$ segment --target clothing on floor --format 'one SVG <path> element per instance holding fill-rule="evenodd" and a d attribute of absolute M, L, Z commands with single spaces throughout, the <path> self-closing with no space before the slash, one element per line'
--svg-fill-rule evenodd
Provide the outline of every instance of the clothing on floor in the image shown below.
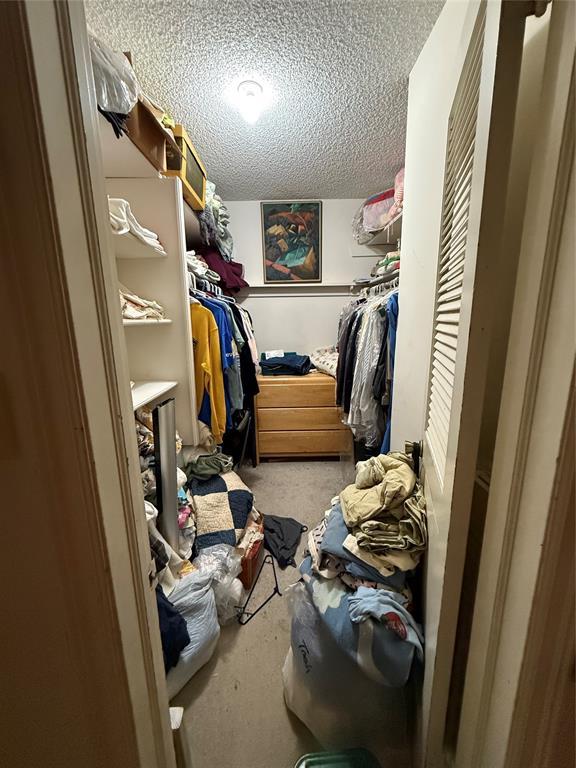
<path fill-rule="evenodd" d="M 164 594 L 161 587 L 158 584 L 155 589 L 164 664 L 166 672 L 177 665 L 181 651 L 190 643 L 190 637 L 187 628 L 186 623 L 178 611 L 172 604 Z"/>
<path fill-rule="evenodd" d="M 302 535 L 308 528 L 293 518 L 270 515 L 264 515 L 264 540 L 266 549 L 275 557 L 279 565 L 283 569 L 289 565 L 296 566 L 295 556 Z"/>
<path fill-rule="evenodd" d="M 337 502 L 333 507 L 327 520 L 326 530 L 321 545 L 322 554 L 331 555 L 344 563 L 344 570 L 352 576 L 385 584 L 391 589 L 403 591 L 406 583 L 404 571 L 411 569 L 400 566 L 408 562 L 412 563 L 412 559 L 398 558 L 393 554 L 384 556 L 368 554 L 361 550 L 345 523 L 340 504 Z M 348 546 L 353 540 L 354 552 Z"/>
<path fill-rule="evenodd" d="M 359 673 L 363 673 L 382 686 L 400 687 L 406 684 L 411 670 L 415 650 L 414 645 L 401 638 L 396 632 L 390 632 L 384 623 L 375 620 L 363 621 L 357 624 L 351 620 L 349 603 L 354 596 L 339 579 L 327 580 L 313 574 L 309 556 L 300 565 L 303 582 L 323 626 L 337 645 L 359 667 Z M 381 591 L 370 590 L 377 594 Z"/>
<path fill-rule="evenodd" d="M 211 454 L 203 454 L 188 462 L 185 467 L 186 474 L 189 480 L 195 479 L 200 480 L 205 480 L 216 475 L 223 474 L 232 470 L 233 465 L 233 461 L 231 457 L 222 453 L 215 453 Z"/>
<path fill-rule="evenodd" d="M 417 485 L 412 495 L 404 501 L 402 507 L 394 509 L 387 513 L 381 513 L 377 518 L 366 520 L 353 530 L 359 546 L 366 550 L 378 554 L 388 554 L 391 549 L 397 551 L 402 550 L 411 552 L 424 551 L 427 546 L 427 532 L 425 516 L 425 501 L 422 491 L 421 486 Z"/>
<path fill-rule="evenodd" d="M 384 510 L 391 510 L 399 507 L 412 492 L 416 482 L 416 477 L 411 466 L 411 460 L 402 453 L 373 457 L 356 465 L 357 474 L 355 483 L 348 486 L 341 492 L 340 499 L 345 522 L 350 528 L 380 515 Z"/>
<path fill-rule="evenodd" d="M 406 609 L 404 599 L 397 593 L 385 590 L 375 590 L 360 586 L 355 593 L 348 598 L 349 611 L 351 620 L 356 624 L 366 621 L 371 617 L 381 622 L 401 639 L 413 645 L 419 659 L 423 661 L 423 645 L 424 639 L 421 629 L 412 616 Z"/>

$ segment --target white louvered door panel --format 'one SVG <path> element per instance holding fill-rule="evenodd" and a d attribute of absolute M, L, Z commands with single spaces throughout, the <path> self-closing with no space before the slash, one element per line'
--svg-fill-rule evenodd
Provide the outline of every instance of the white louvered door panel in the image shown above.
<path fill-rule="evenodd" d="M 429 518 L 429 546 L 425 566 L 424 626 L 425 632 L 425 667 L 421 714 L 420 763 L 428 768 L 445 765 L 444 734 L 463 570 L 482 413 L 492 321 L 498 309 L 493 306 L 490 283 L 494 279 L 496 259 L 507 256 L 499 252 L 504 213 L 512 133 L 525 22 L 529 3 L 470 0 L 461 39 L 450 42 L 454 50 L 454 64 L 461 76 L 453 81 L 451 98 L 444 98 L 446 128 L 444 179 L 436 194 L 442 197 L 437 256 L 437 272 L 423 458 L 423 480 Z M 436 74 L 430 68 L 419 70 L 421 91 Z M 411 116 L 425 125 L 426 114 Z M 449 3 L 443 13 L 450 13 Z"/>
<path fill-rule="evenodd" d="M 426 432 L 429 446 L 441 484 L 444 482 L 458 342 L 461 304 L 471 196 L 484 33 L 485 8 L 482 8 L 474 32 L 449 120 L 448 137 L 436 294 L 427 424 Z"/>

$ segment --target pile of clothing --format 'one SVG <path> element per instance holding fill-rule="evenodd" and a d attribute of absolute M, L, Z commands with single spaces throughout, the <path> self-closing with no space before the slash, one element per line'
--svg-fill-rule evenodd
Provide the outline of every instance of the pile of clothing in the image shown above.
<path fill-rule="evenodd" d="M 211 270 L 220 276 L 220 285 L 224 294 L 230 296 L 237 294 L 243 288 L 248 287 L 248 283 L 243 279 L 244 267 L 239 263 L 230 259 L 225 259 L 215 247 L 211 246 L 199 246 L 197 255 L 201 256 Z"/>
<path fill-rule="evenodd" d="M 209 426 L 218 444 L 222 443 L 225 430 L 233 428 L 235 415 L 247 410 L 253 410 L 254 398 L 259 391 L 256 376 L 256 367 L 258 356 L 251 318 L 247 311 L 231 300 L 220 297 L 204 295 L 196 291 L 190 293 L 190 312 L 194 351 L 196 398 L 199 419 Z"/>
<path fill-rule="evenodd" d="M 343 309 L 339 319 L 336 401 L 345 414 L 344 422 L 350 427 L 356 440 L 363 442 L 369 452 L 378 451 L 388 453 L 390 446 L 391 419 L 396 333 L 398 318 L 398 290 L 393 290 L 388 293 L 354 300 Z"/>
<path fill-rule="evenodd" d="M 186 252 L 187 271 L 188 281 L 188 290 L 193 289 L 196 287 L 202 290 L 215 295 L 222 295 L 223 291 L 219 284 L 221 279 L 218 273 L 210 269 L 204 257 L 192 250 Z"/>
<path fill-rule="evenodd" d="M 186 537 L 187 526 L 181 532 L 180 543 L 190 544 L 185 550 L 172 548 L 158 528 L 158 511 L 154 505 L 155 487 L 150 482 L 153 478 L 153 438 L 149 425 L 149 413 L 142 408 L 136 412 L 139 451 L 146 496 L 145 507 L 151 555 L 154 561 L 157 581 L 156 598 L 169 697 L 173 697 L 210 658 L 220 636 L 220 626 L 234 619 L 244 601 L 244 586 L 251 587 L 251 580 L 245 580 L 244 563 L 249 562 L 253 570 L 255 552 L 261 547 L 264 536 L 263 516 L 254 508 L 253 495 L 236 474 L 230 470 L 230 458 L 220 453 L 207 426 L 200 423 L 200 445 L 193 448 L 182 448 L 178 438 L 176 447 L 185 470 L 177 469 L 179 492 L 179 523 L 193 521 L 197 534 L 194 540 Z"/>
<path fill-rule="evenodd" d="M 142 484 L 144 497 L 147 503 L 155 510 L 157 487 L 152 409 L 148 406 L 144 406 L 135 410 L 135 423 Z M 187 476 L 182 470 L 177 469 L 178 526 L 179 530 L 178 555 L 186 559 L 191 556 L 196 533 L 195 517 L 189 492 L 186 490 Z M 182 442 L 180 436 L 176 432 L 175 439 L 176 454 L 180 453 L 182 449 Z"/>
<path fill-rule="evenodd" d="M 156 301 L 143 298 L 134 293 L 124 286 L 120 285 L 119 290 L 119 295 L 122 318 L 129 320 L 160 320 L 165 318 L 165 309 Z"/>
<path fill-rule="evenodd" d="M 160 255 L 166 255 L 166 252 L 156 233 L 142 226 L 135 217 L 131 209 L 129 202 L 121 198 L 114 198 L 108 197 L 109 218 L 110 224 L 113 234 L 119 236 L 130 233 L 143 243 L 149 246 Z"/>
<path fill-rule="evenodd" d="M 227 209 L 219 195 L 215 194 L 215 186 L 212 182 L 206 181 L 205 209 L 198 214 L 204 246 L 197 249 L 196 255 L 201 256 L 211 271 L 218 275 L 221 289 L 224 294 L 231 296 L 249 284 L 244 280 L 244 269 L 243 265 L 233 260 L 233 240 L 229 228 L 230 217 Z"/>
<path fill-rule="evenodd" d="M 215 184 L 207 179 L 205 198 L 205 209 L 199 213 L 200 228 L 203 240 L 206 245 L 213 245 L 226 261 L 232 261 L 233 239 L 228 227 L 230 220 L 230 215 L 220 196 L 216 194 Z"/>
<path fill-rule="evenodd" d="M 326 628 L 340 649 L 352 659 L 375 681 L 390 686 L 403 686 L 409 678 L 414 654 L 420 661 L 423 657 L 423 638 L 421 630 L 412 613 L 412 594 L 407 578 L 416 567 L 427 545 L 425 501 L 409 457 L 401 453 L 389 453 L 358 463 L 355 483 L 346 487 L 332 503 L 323 520 L 308 534 L 308 554 L 300 567 L 305 587 Z M 371 642 L 363 642 L 364 636 L 373 638 Z"/>
<path fill-rule="evenodd" d="M 390 252 L 375 264 L 371 271 L 371 277 L 393 277 L 395 273 L 399 272 L 400 268 L 400 250 Z"/>

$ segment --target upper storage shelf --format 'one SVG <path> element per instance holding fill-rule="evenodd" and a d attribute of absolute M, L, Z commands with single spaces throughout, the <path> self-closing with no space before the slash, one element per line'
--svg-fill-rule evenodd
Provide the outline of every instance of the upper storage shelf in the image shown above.
<path fill-rule="evenodd" d="M 100 139 L 105 177 L 109 179 L 143 179 L 158 178 L 162 175 L 133 142 L 126 137 L 116 138 L 109 124 L 103 116 L 98 114 Z M 182 197 L 186 243 L 188 247 L 192 248 L 202 242 L 198 215 Z M 117 248 L 116 252 L 117 258 L 137 258 L 146 257 L 143 252 L 137 256 L 124 253 L 120 255 Z M 130 253 L 134 252 L 130 247 Z"/>
<path fill-rule="evenodd" d="M 382 245 L 392 245 L 396 246 L 397 242 L 401 237 L 402 227 L 402 211 L 397 216 L 388 223 L 383 229 L 376 233 L 374 235 L 371 240 L 365 244 L 369 246 Z"/>

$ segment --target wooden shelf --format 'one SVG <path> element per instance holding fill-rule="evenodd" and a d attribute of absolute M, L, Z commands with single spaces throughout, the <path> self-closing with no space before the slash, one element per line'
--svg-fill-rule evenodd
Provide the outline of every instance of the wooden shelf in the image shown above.
<path fill-rule="evenodd" d="M 166 258 L 168 254 L 160 252 L 151 246 L 145 243 L 130 232 L 121 235 L 113 234 L 114 247 L 116 258 L 121 259 L 137 259 Z"/>
<path fill-rule="evenodd" d="M 401 212 L 381 230 L 375 233 L 373 237 L 365 245 L 369 246 L 380 245 L 396 245 L 397 240 L 401 238 L 402 224 L 402 212 Z"/>
<path fill-rule="evenodd" d="M 153 401 L 173 389 L 178 385 L 178 381 L 140 381 L 135 383 L 131 391 L 132 395 L 132 401 L 134 410 Z"/>
<path fill-rule="evenodd" d="M 168 319 L 162 319 L 158 320 L 152 319 L 145 319 L 139 320 L 123 319 L 123 326 L 152 326 L 172 324 L 172 320 Z"/>

